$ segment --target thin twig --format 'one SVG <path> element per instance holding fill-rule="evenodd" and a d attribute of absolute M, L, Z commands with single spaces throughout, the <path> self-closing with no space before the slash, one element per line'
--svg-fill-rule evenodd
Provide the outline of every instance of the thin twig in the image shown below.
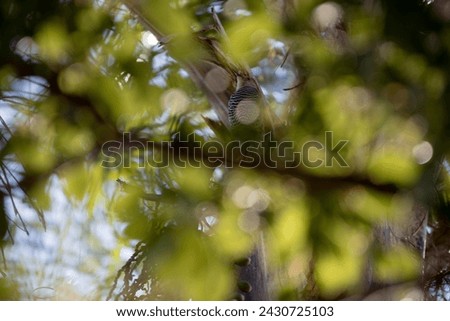
<path fill-rule="evenodd" d="M 44 230 L 46 230 L 46 223 L 44 215 L 44 213 L 35 203 L 35 202 L 27 192 L 27 191 L 20 186 L 20 182 L 18 180 L 12 172 L 7 166 L 2 163 L 1 162 L 2 168 L 2 170 L 6 170 L 14 181 L 15 181 L 17 185 L 24 194 L 30 203 L 30 204 L 34 209 L 37 213 L 40 221 L 43 226 Z"/>
<path fill-rule="evenodd" d="M 0 180 L 5 188 L 7 192 L 7 194 L 10 199 L 15 214 L 19 219 L 22 225 L 22 227 L 13 221 L 14 224 L 28 235 L 29 235 L 29 232 L 24 221 L 23 220 L 17 207 L 14 198 L 9 180 L 3 165 L 2 163 L 0 167 L 4 177 L 0 176 Z"/>
<path fill-rule="evenodd" d="M 290 53 L 291 48 L 289 48 L 286 53 L 282 62 L 279 67 L 279 68 L 283 68 L 284 64 L 285 64 Z"/>

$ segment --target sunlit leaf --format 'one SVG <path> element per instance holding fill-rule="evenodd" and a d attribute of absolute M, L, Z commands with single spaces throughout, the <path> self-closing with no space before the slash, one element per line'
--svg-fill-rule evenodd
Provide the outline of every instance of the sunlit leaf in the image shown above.
<path fill-rule="evenodd" d="M 189 231 L 177 231 L 176 238 L 172 235 L 168 235 L 160 240 L 155 249 L 155 253 L 159 254 L 159 258 L 156 258 L 157 266 L 157 273 L 160 277 L 160 281 L 165 285 L 165 290 L 171 297 L 183 299 L 204 300 L 215 300 L 224 298 L 232 292 L 232 286 L 231 282 L 232 278 L 231 270 L 224 265 L 221 256 L 214 254 L 214 249 L 207 240 L 200 237 L 195 232 Z"/>
<path fill-rule="evenodd" d="M 65 62 L 69 57 L 70 51 L 72 44 L 69 40 L 66 28 L 62 21 L 56 19 L 47 22 L 41 29 L 38 33 L 36 39 L 39 49 L 40 55 L 51 64 L 60 64 Z"/>
<path fill-rule="evenodd" d="M 375 267 L 375 275 L 380 281 L 387 282 L 392 282 L 396 280 L 407 280 L 415 277 L 418 275 L 420 267 L 420 262 L 418 254 L 403 246 L 400 245 L 379 254 Z"/>

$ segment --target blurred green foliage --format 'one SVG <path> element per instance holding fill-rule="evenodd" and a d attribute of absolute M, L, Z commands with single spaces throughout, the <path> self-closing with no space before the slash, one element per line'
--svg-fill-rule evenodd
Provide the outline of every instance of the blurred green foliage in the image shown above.
<path fill-rule="evenodd" d="M 144 1 L 142 14 L 167 36 L 161 45 L 120 1 L 26 1 L 6 0 L 0 6 L 0 75 L 2 135 L 0 158 L 3 172 L 0 190 L 5 210 L 0 216 L 8 247 L 19 228 L 20 214 L 11 209 L 11 199 L 18 196 L 35 208 L 51 210 L 52 181 L 57 180 L 68 202 L 83 206 L 87 215 L 105 215 L 118 240 L 116 249 L 105 255 L 118 256 L 122 247 L 137 248 L 124 267 L 111 266 L 109 279 L 114 299 L 172 299 L 219 300 L 232 298 L 236 285 L 233 262 L 249 254 L 260 232 L 264 231 L 271 290 L 275 299 L 317 299 L 358 298 L 372 291 L 371 284 L 420 286 L 423 244 L 416 244 L 425 219 L 416 210 L 416 205 L 433 206 L 436 194 L 449 195 L 448 169 L 435 173 L 449 155 L 449 63 L 450 37 L 448 6 L 442 0 L 428 5 L 420 1 L 337 1 L 348 23 L 345 47 L 329 41 L 330 30 L 315 27 L 312 19 L 322 1 Z M 192 32 L 212 21 L 207 9 L 214 3 L 229 37 L 220 44 L 234 61 L 250 65 L 265 90 L 272 109 L 283 125 L 283 140 L 294 142 L 297 148 L 312 140 L 326 145 L 324 131 L 332 131 L 334 141 L 349 141 L 341 153 L 349 167 L 333 166 L 294 170 L 193 167 L 156 167 L 144 162 L 145 157 L 160 157 L 164 150 L 136 148 L 122 155 L 121 161 L 129 160 L 130 167 L 102 168 L 102 145 L 109 141 L 123 142 L 123 132 L 131 132 L 138 143 L 145 140 L 157 144 L 169 142 L 177 131 L 185 135 L 195 132 L 204 141 L 217 140 L 200 116 L 209 112 L 209 102 L 184 69 L 190 61 L 202 58 L 203 52 Z M 1 266 L 0 298 L 15 299 L 27 297 L 6 275 L 20 276 Z M 280 69 L 298 76 L 290 84 L 277 75 Z M 324 157 L 324 149 L 311 156 Z M 380 186 L 392 187 L 387 193 Z"/>

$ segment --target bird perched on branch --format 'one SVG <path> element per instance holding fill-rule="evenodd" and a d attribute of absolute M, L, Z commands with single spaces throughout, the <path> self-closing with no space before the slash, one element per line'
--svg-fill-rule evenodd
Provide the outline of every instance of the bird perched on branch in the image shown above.
<path fill-rule="evenodd" d="M 253 76 L 236 75 L 236 87 L 235 92 L 231 94 L 228 103 L 228 120 L 233 138 L 239 139 L 241 141 L 252 140 L 257 141 L 261 141 L 263 135 L 269 132 L 274 134 L 274 117 L 264 96 L 261 89 Z"/>
<path fill-rule="evenodd" d="M 260 125 L 262 112 L 261 111 L 262 106 L 261 93 L 251 79 L 246 79 L 238 75 L 236 90 L 230 97 L 228 103 L 228 115 L 230 124 L 232 127 L 244 125 L 251 126 Z"/>

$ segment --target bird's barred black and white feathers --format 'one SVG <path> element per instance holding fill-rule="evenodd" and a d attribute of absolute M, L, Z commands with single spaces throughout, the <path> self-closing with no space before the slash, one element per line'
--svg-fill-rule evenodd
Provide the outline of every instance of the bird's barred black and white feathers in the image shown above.
<path fill-rule="evenodd" d="M 258 90 L 254 87 L 246 85 L 240 88 L 234 93 L 230 97 L 228 104 L 228 115 L 231 126 L 233 127 L 241 125 L 254 126 L 259 122 L 261 114 L 260 98 L 260 94 Z"/>

